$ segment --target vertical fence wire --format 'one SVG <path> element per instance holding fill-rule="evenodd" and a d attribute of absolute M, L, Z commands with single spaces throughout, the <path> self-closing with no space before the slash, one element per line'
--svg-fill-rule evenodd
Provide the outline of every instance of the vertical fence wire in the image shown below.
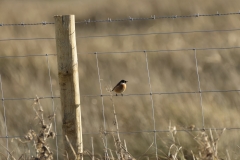
<path fill-rule="evenodd" d="M 104 150 L 105 154 L 105 160 L 108 156 L 107 149 L 107 144 L 106 129 L 106 124 L 105 111 L 104 102 L 102 94 L 102 90 L 101 79 L 100 75 L 99 62 L 97 52 L 95 53 L 96 57 L 96 62 L 98 74 L 98 78 L 99 82 L 100 90 L 101 95 L 102 107 L 103 123 L 104 135 L 104 142 L 105 152 Z"/>
<path fill-rule="evenodd" d="M 202 102 L 202 96 L 201 87 L 200 78 L 198 66 L 197 56 L 196 49 L 194 49 L 195 64 L 196 66 L 196 72 L 198 80 L 198 85 L 199 93 L 200 101 L 200 105 L 202 113 L 202 128 L 205 129 L 205 123 L 204 120 L 205 122 L 204 117 L 204 112 Z"/>
<path fill-rule="evenodd" d="M 92 156 L 91 154 L 92 158 L 90 159 L 95 160 L 94 150 L 93 137 L 91 137 L 91 142 L 92 152 Z"/>
<path fill-rule="evenodd" d="M 4 123 L 5 130 L 6 142 L 7 155 L 7 159 L 9 159 L 9 155 L 10 157 L 8 150 L 9 152 L 8 146 L 9 148 L 8 136 L 7 121 L 6 114 L 6 110 L 4 102 L 4 95 L 2 83 L 1 73 L 0 75 L 0 86 L 2 97 L 2 105 L 3 109 Z"/>
<path fill-rule="evenodd" d="M 144 51 L 146 60 L 146 67 L 148 75 L 148 80 L 150 92 L 151 101 L 152 109 L 152 117 L 153 121 L 154 133 L 154 139 L 155 149 L 156 159 L 158 159 L 158 153 L 157 149 L 158 150 L 157 146 L 156 133 L 156 129 L 155 114 L 154 105 L 152 93 L 152 89 L 150 75 L 149 67 L 148 62 L 148 58 L 147 53 L 148 52 Z"/>
<path fill-rule="evenodd" d="M 48 54 L 46 54 L 47 65 L 48 69 L 48 73 L 50 85 L 51 95 L 52 99 L 51 97 L 52 105 L 53 114 L 54 126 L 54 130 L 57 136 L 55 136 L 56 142 L 57 159 L 58 160 L 59 156 L 59 154 L 58 149 L 59 151 L 58 144 L 58 138 L 57 127 L 56 116 L 55 112 L 56 110 L 54 101 L 53 96 L 54 98 L 53 89 L 52 82 L 51 71 L 49 61 Z"/>

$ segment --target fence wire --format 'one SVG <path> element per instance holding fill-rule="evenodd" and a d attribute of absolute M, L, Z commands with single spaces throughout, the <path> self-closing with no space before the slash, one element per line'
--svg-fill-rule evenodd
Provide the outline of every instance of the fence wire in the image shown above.
<path fill-rule="evenodd" d="M 120 37 L 137 36 L 142 36 L 159 35 L 176 34 L 183 34 L 200 33 L 207 33 L 222 32 L 226 32 L 239 31 L 240 29 L 240 28 L 234 28 L 232 29 L 228 29 L 210 30 L 199 30 L 187 31 L 183 31 L 165 32 L 158 32 L 142 33 L 138 33 L 120 34 L 116 34 L 98 35 L 80 36 L 75 37 L 79 39 L 97 38 L 103 38 L 116 37 Z M 0 39 L 0 41 L 23 41 L 40 40 L 55 40 L 55 38 L 51 37 L 40 38 L 34 37 L 36 38 L 10 38 Z"/>
<path fill-rule="evenodd" d="M 82 24 L 97 23 L 101 23 L 106 22 L 104 23 L 115 22 L 124 22 L 131 21 L 129 22 L 136 21 L 144 21 L 163 19 L 174 19 L 185 18 L 189 18 L 208 17 L 213 17 L 226 16 L 239 15 L 240 13 L 240 11 L 236 12 L 220 13 L 219 12 L 210 14 L 205 13 L 201 14 L 199 13 L 187 15 L 180 15 L 162 16 L 152 15 L 149 17 L 132 17 L 130 16 L 126 18 L 118 19 L 106 18 L 108 19 L 96 20 L 87 19 L 77 22 L 74 23 L 76 24 Z M 44 22 L 30 23 L 23 23 L 25 22 L 10 24 L 0 23 L 0 27 L 11 26 L 39 26 L 52 25 L 56 23 L 52 22 L 42 21 Z"/>
<path fill-rule="evenodd" d="M 1 73 L 0 75 L 0 87 L 2 98 L 3 115 L 4 119 L 5 136 L 6 140 L 6 147 L 7 159 L 9 159 L 10 153 L 9 155 L 9 150 L 8 146 L 9 148 L 8 133 L 7 123 L 6 108 L 4 102 L 4 95 L 2 82 Z"/>
<path fill-rule="evenodd" d="M 158 159 L 157 133 L 172 132 L 169 130 L 156 130 L 156 125 L 154 105 L 153 95 L 164 95 L 187 94 L 199 94 L 200 101 L 200 105 L 202 113 L 201 117 L 202 119 L 202 128 L 195 128 L 194 130 L 182 127 L 182 129 L 176 129 L 177 132 L 187 132 L 191 131 L 198 132 L 209 130 L 240 130 L 240 128 L 236 127 L 216 128 L 205 128 L 204 115 L 204 108 L 202 100 L 202 94 L 211 93 L 239 92 L 240 92 L 240 89 L 230 90 L 202 90 L 201 85 L 200 76 L 198 66 L 197 51 L 218 50 L 222 50 L 239 49 L 240 46 L 233 46 L 229 47 L 224 47 L 202 48 L 186 48 L 161 50 L 143 50 L 121 51 L 93 52 L 89 52 L 77 53 L 80 54 L 95 54 L 96 58 L 96 64 L 98 77 L 98 81 L 100 90 L 100 94 L 96 95 L 80 95 L 86 97 L 101 97 L 102 113 L 103 120 L 103 136 L 104 134 L 103 142 L 105 151 L 105 157 L 109 157 L 108 153 L 108 149 L 107 134 L 133 134 L 154 133 L 154 141 L 156 158 Z M 104 101 L 104 97 L 113 96 L 116 95 L 103 94 L 102 87 L 100 72 L 99 61 L 99 56 L 102 54 L 128 54 L 130 53 L 144 53 L 146 61 L 146 69 L 148 77 L 149 93 L 139 93 L 125 94 L 122 96 L 150 96 L 151 101 L 151 105 L 153 126 L 153 130 L 125 131 L 119 131 L 118 126 L 116 131 L 108 131 L 106 127 L 106 119 Z M 177 52 L 179 51 L 194 51 L 194 56 L 198 86 L 198 90 L 196 91 L 165 92 L 152 92 L 151 78 L 150 74 L 148 58 L 148 54 L 155 52 Z M 231 12 L 229 13 L 201 14 L 185 15 L 163 16 L 156 16 L 135 18 L 131 17 L 120 19 L 113 19 L 109 18 L 104 20 L 90 20 L 90 19 L 77 22 L 75 24 L 83 24 L 108 22 L 116 22 L 139 21 L 147 20 L 166 19 L 186 18 L 209 17 L 239 15 L 240 12 Z M 76 38 L 96 38 L 113 37 L 136 36 L 161 35 L 159 34 L 182 34 L 199 33 L 222 32 L 239 31 L 240 28 L 234 28 L 236 29 L 210 30 L 184 31 L 172 32 L 159 32 L 132 34 L 114 34 L 104 35 L 82 36 Z M 53 113 L 55 114 L 56 109 L 54 99 L 59 99 L 59 96 L 54 96 L 50 63 L 49 60 L 49 56 L 57 56 L 53 53 L 48 54 L 32 54 L 26 55 L 0 56 L 0 58 L 16 58 L 39 57 L 46 57 L 48 71 L 48 75 L 50 86 L 50 92 L 51 96 L 47 96 L 39 97 L 39 99 L 51 99 Z M 14 135 L 8 135 L 6 108 L 4 102 L 7 101 L 13 101 L 34 100 L 36 97 L 23 98 L 25 97 L 15 98 L 5 98 L 4 96 L 2 79 L 0 74 L 0 87 L 2 99 L 3 114 L 4 120 L 5 136 L 0 136 L 1 139 L 6 139 L 6 146 L 8 158 L 10 156 L 8 152 L 9 144 L 9 138 L 16 138 L 23 137 L 25 136 Z M 38 26 L 53 25 L 56 23 L 50 22 L 43 22 L 39 23 L 30 23 L 8 24 L 0 23 L 0 27 L 19 26 Z M 50 38 L 12 38 L 0 39 L 1 42 L 8 41 L 21 41 L 44 40 L 54 40 L 55 38 L 48 37 Z M 57 155 L 57 159 L 59 158 L 59 154 L 58 137 L 63 136 L 57 133 L 57 125 L 56 118 L 54 115 L 54 128 L 56 135 L 56 140 L 55 142 Z M 100 132 L 88 132 L 82 134 L 84 135 L 93 135 L 102 134 L 101 130 Z"/>
<path fill-rule="evenodd" d="M 231 47 L 222 47 L 204 48 L 187 48 L 173 49 L 151 50 L 141 50 L 123 51 L 117 51 L 99 52 L 82 52 L 78 53 L 79 55 L 84 54 L 95 54 L 97 53 L 98 55 L 103 54 L 119 54 L 136 53 L 140 53 L 149 52 L 147 53 L 156 52 L 173 52 L 188 51 L 192 51 L 197 50 L 201 51 L 208 50 L 222 50 L 235 49 L 239 49 L 240 47 L 240 46 L 233 46 Z M 50 56 L 57 56 L 57 54 L 56 54 L 50 53 L 52 54 L 33 54 L 25 55 L 7 56 L 0 56 L 0 58 L 18 58 L 33 57 Z"/>
<path fill-rule="evenodd" d="M 141 96 L 158 95 L 169 95 L 186 94 L 196 94 L 203 93 L 201 94 L 212 93 L 218 93 L 235 92 L 240 92 L 240 89 L 237 89 L 233 90 L 213 90 L 191 91 L 187 91 L 171 92 L 160 92 L 144 93 L 140 93 L 124 94 L 121 96 Z M 4 101 L 14 101 L 31 100 L 31 101 L 37 98 L 33 97 L 29 97 L 27 98 L 4 98 Z M 86 95 L 82 94 L 81 96 L 86 97 L 110 97 L 111 95 L 106 94 L 90 95 Z M 52 96 L 48 97 L 38 97 L 38 99 L 58 99 L 61 97 L 57 96 L 50 97 Z M 113 95 L 111 96 L 115 96 L 117 95 Z"/>
<path fill-rule="evenodd" d="M 160 92 L 144 93 L 140 93 L 124 94 L 121 96 L 141 96 L 158 95 L 170 95 L 187 94 L 196 94 L 203 93 L 201 94 L 212 93 L 218 93 L 235 92 L 240 92 L 240 89 L 237 89 L 233 90 L 205 90 L 197 91 L 188 91 L 170 92 Z M 37 98 L 35 97 L 29 97 L 27 98 L 4 98 L 4 101 L 14 101 L 31 100 L 31 101 Z M 86 97 L 109 97 L 112 95 L 106 94 L 90 95 L 86 95 L 82 94 L 81 96 Z M 40 99 L 58 99 L 61 97 L 57 96 L 52 96 L 54 97 L 48 96 L 49 97 L 45 96 L 47 97 L 37 97 Z M 111 96 L 115 96 L 117 95 L 113 95 Z"/>
<path fill-rule="evenodd" d="M 106 124 L 105 111 L 104 100 L 102 96 L 101 96 L 102 107 L 103 123 L 103 130 L 104 140 L 103 138 L 104 149 L 105 157 L 109 157 L 108 154 L 107 149 L 108 151 L 107 143 L 106 128 Z M 96 63 L 97 69 L 98 79 L 100 90 L 100 94 L 102 95 L 102 86 L 101 81 L 100 70 L 99 65 L 98 54 L 96 53 L 95 52 L 96 56 Z"/>
<path fill-rule="evenodd" d="M 156 159 L 158 159 L 158 149 L 157 144 L 156 131 L 155 133 L 156 129 L 156 123 L 155 116 L 154 103 L 152 93 L 152 88 L 150 74 L 148 62 L 148 59 L 147 52 L 145 52 L 146 63 L 146 67 L 148 75 L 148 79 L 150 94 L 151 101 L 152 113 L 153 124 L 154 134 L 154 141 L 155 149 Z"/>
<path fill-rule="evenodd" d="M 124 51 L 115 51 L 101 52 L 97 52 L 99 54 L 117 54 L 134 53 L 140 53 L 149 52 L 147 53 L 154 52 L 174 52 L 185 51 L 200 50 L 200 51 L 203 50 L 222 50 L 235 49 L 239 49 L 240 47 L 240 46 L 233 46 L 231 47 L 222 47 L 206 48 L 187 48 L 173 49 L 169 49 L 163 50 L 165 49 L 159 50 L 140 50 Z M 77 53 L 80 54 L 95 54 L 96 52 L 83 52 L 81 53 Z"/>
<path fill-rule="evenodd" d="M 106 135 L 117 134 L 136 134 L 153 133 L 166 133 L 173 132 L 168 129 L 163 129 L 165 130 L 145 130 L 127 131 L 120 131 L 116 130 L 108 131 L 105 132 Z M 179 126 L 177 127 L 182 128 L 184 129 L 177 129 L 173 131 L 180 132 L 202 132 L 210 130 L 215 130 L 220 131 L 224 130 L 231 131 L 240 130 L 240 128 L 239 127 L 223 128 L 196 128 L 194 129 L 186 128 Z M 0 136 L 0 139 L 6 139 L 18 138 L 22 138 L 26 137 L 23 135 L 9 135 L 8 137 L 4 136 Z M 90 135 L 97 135 L 102 134 L 99 132 L 83 132 L 82 134 L 87 136 Z M 55 135 L 58 137 L 63 137 L 63 135 L 59 134 L 60 135 Z"/>
<path fill-rule="evenodd" d="M 52 22 L 48 22 L 44 21 L 44 22 L 30 23 L 25 23 L 23 22 L 19 23 L 11 24 L 0 23 L 0 27 L 9 26 L 36 26 L 43 25 L 41 26 L 50 25 L 56 24 Z"/>
<path fill-rule="evenodd" d="M 200 104 L 202 115 L 202 128 L 205 128 L 204 115 L 204 111 L 202 101 L 202 96 L 201 87 L 200 78 L 198 66 L 198 63 L 196 50 L 194 50 L 194 54 L 196 69 L 196 71 L 198 83 L 199 94 L 200 100 Z"/>
<path fill-rule="evenodd" d="M 50 86 L 51 97 L 52 97 L 54 96 L 53 89 L 52 81 L 51 72 L 49 61 L 49 60 L 48 56 L 46 56 L 48 71 L 49 80 Z M 56 134 L 57 135 L 58 135 L 57 130 L 56 114 L 56 109 L 53 97 L 51 100 L 52 102 L 53 119 L 54 123 L 54 131 Z M 59 151 L 58 142 L 58 138 L 56 135 L 55 141 L 56 145 L 57 159 L 59 158 Z"/>
<path fill-rule="evenodd" d="M 118 19 L 113 19 L 109 18 L 104 20 L 92 20 L 90 19 L 78 22 L 76 22 L 76 24 L 80 24 L 84 23 L 86 24 L 93 23 L 112 22 L 118 22 L 135 21 L 151 20 L 164 19 L 169 19 L 186 18 L 190 18 L 205 17 L 209 17 L 222 16 L 239 15 L 240 13 L 240 12 L 236 12 L 222 13 L 216 12 L 218 13 L 208 14 L 200 14 L 200 13 L 189 15 L 180 15 L 164 16 L 159 16 L 153 15 L 149 17 L 139 17 L 137 18 L 129 16 L 128 18 Z"/>

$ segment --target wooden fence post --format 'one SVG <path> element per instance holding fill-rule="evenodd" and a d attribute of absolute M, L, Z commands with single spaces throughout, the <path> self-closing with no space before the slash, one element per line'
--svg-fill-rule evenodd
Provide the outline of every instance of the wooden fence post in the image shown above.
<path fill-rule="evenodd" d="M 83 153 L 82 132 L 81 117 L 80 94 L 79 87 L 78 64 L 75 29 L 75 15 L 58 15 L 54 16 L 55 20 L 55 30 L 56 40 L 57 54 L 58 68 L 58 72 L 60 91 L 61 104 L 62 116 L 62 128 L 63 132 L 62 132 L 64 140 L 64 148 L 68 155 L 69 159 L 73 160 L 75 159 L 80 160 L 84 159 L 82 155 Z M 75 155 L 67 141 L 65 137 L 66 135 L 75 151 L 76 155 Z"/>

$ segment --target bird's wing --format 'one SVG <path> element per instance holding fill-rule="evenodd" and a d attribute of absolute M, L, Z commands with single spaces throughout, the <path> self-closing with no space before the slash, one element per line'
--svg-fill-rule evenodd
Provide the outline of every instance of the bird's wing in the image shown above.
<path fill-rule="evenodd" d="M 122 82 L 120 82 L 111 90 L 114 91 L 114 89 Z"/>
<path fill-rule="evenodd" d="M 117 85 L 112 89 L 113 92 L 114 90 L 117 86 Z"/>

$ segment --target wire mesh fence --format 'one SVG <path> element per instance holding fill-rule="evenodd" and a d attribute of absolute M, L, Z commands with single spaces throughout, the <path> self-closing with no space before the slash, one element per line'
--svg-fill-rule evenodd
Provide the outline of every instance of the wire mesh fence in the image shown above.
<path fill-rule="evenodd" d="M 177 117 L 173 118 L 182 122 L 177 124 L 177 129 L 173 129 L 175 132 L 195 132 L 213 130 L 225 130 L 239 132 L 240 126 L 227 121 L 228 126 L 222 125 L 216 126 L 217 122 L 212 124 L 214 128 L 211 128 L 211 119 L 211 114 L 205 112 L 210 112 L 208 101 L 208 94 L 234 94 L 238 96 L 240 89 L 237 88 L 237 84 L 234 84 L 236 88 L 228 88 L 228 85 L 221 88 L 214 88 L 207 89 L 206 84 L 202 87 L 202 79 L 206 82 L 207 80 L 202 78 L 203 68 L 202 53 L 206 52 L 210 54 L 223 51 L 221 55 L 234 53 L 238 54 L 240 47 L 236 42 L 233 46 L 218 46 L 194 47 L 194 42 L 189 48 L 177 48 L 161 49 L 151 48 L 143 49 L 139 44 L 139 49 L 133 50 L 127 50 L 123 47 L 105 51 L 101 51 L 101 48 L 97 48 L 99 52 L 86 49 L 81 50 L 78 54 L 80 67 L 82 66 L 84 71 L 80 71 L 80 87 L 86 88 L 81 93 L 83 114 L 89 116 L 83 117 L 83 120 L 90 121 L 83 126 L 91 126 L 83 131 L 83 135 L 88 136 L 103 135 L 103 145 L 105 157 L 111 157 L 109 139 L 109 135 L 116 134 L 124 135 L 141 134 L 153 134 L 153 146 L 155 159 L 159 157 L 160 148 L 158 140 L 160 139 L 158 134 L 172 132 L 172 125 L 168 127 L 161 126 L 159 120 L 163 114 L 159 111 L 162 101 L 166 101 L 169 96 L 185 96 L 183 101 L 179 100 L 171 102 L 177 104 L 187 102 L 190 94 L 198 97 L 189 104 L 195 105 L 195 108 L 199 112 L 200 118 L 195 115 L 188 115 L 186 119 L 196 118 L 197 123 L 194 129 L 185 126 L 178 127 L 185 123 Z M 191 88 L 172 90 L 168 91 L 166 86 L 163 90 L 158 90 L 160 85 L 165 85 L 153 75 L 163 73 L 159 69 L 158 62 L 153 61 L 166 57 L 157 57 L 164 53 L 168 54 L 180 54 L 183 56 L 188 53 L 191 58 L 191 71 L 190 78 L 194 77 L 195 89 Z M 56 65 L 56 53 L 41 54 L 33 53 L 27 54 L 21 51 L 19 55 L 0 55 L 0 59 L 3 63 L 7 58 L 9 63 L 13 58 L 17 61 L 21 59 L 38 58 L 45 58 L 45 63 L 35 67 L 38 69 L 46 68 L 48 82 L 43 84 L 49 84 L 47 94 L 38 96 L 40 100 L 50 100 L 51 108 L 51 112 L 56 112 L 56 109 L 60 110 L 60 106 L 56 107 L 56 101 L 60 99 L 59 92 L 53 84 L 53 78 L 55 81 L 57 75 L 55 66 L 51 68 L 51 63 Z M 0 138 L 6 140 L 3 145 L 6 149 L 7 158 L 9 158 L 9 138 L 15 138 L 24 137 L 24 134 L 10 134 L 8 130 L 13 130 L 14 127 L 7 125 L 13 119 L 5 112 L 9 109 L 8 102 L 17 101 L 18 104 L 24 101 L 34 101 L 36 97 L 25 97 L 23 93 L 21 97 L 15 97 L 5 96 L 5 91 L 12 87 L 6 83 L 10 73 L 3 70 L 7 68 L 5 63 L 5 68 L 1 68 L 0 81 L 2 114 L 4 133 L 1 132 Z M 187 31 L 155 32 L 121 34 L 117 33 L 113 34 L 98 35 L 76 36 L 79 40 L 105 38 L 132 37 L 147 36 L 184 34 L 221 33 L 238 32 L 240 29 L 236 28 L 228 29 L 198 30 Z M 239 11 L 234 13 L 198 14 L 179 16 L 152 16 L 149 18 L 134 18 L 130 17 L 125 19 L 90 20 L 76 22 L 76 25 L 83 25 L 92 23 L 107 22 L 120 22 L 131 21 L 131 23 L 138 21 L 152 20 L 163 19 L 193 18 L 198 17 L 213 17 L 239 15 Z M 134 69 L 138 69 L 140 77 L 131 77 L 132 81 L 128 85 L 132 92 L 127 92 L 120 96 L 116 96 L 108 92 L 112 85 L 112 80 L 123 77 L 133 75 Z M 127 119 L 123 114 L 129 114 L 126 107 L 132 107 L 138 110 L 134 103 L 142 104 L 142 108 L 140 112 L 147 112 L 146 117 L 142 116 L 146 113 L 141 113 L 142 117 L 134 122 L 146 121 L 144 120 L 151 118 L 142 124 L 150 123 L 148 127 L 135 127 L 139 130 L 131 129 L 131 124 L 124 130 L 124 123 L 128 123 L 135 116 L 133 112 Z M 61 124 L 59 120 L 62 116 L 55 114 L 53 121 L 53 129 L 56 134 L 55 142 L 56 158 L 60 160 L 62 155 L 61 146 L 59 140 L 62 137 L 61 132 Z M 7 43 L 17 41 L 56 40 L 52 37 L 48 38 L 6 38 L 0 40 Z M 36 26 L 55 25 L 51 22 L 39 22 L 41 23 L 1 24 L 0 26 L 5 27 L 16 26 L 18 27 L 32 25 Z M 223 112 L 231 110 L 232 103 L 236 112 L 230 120 L 239 114 L 239 102 L 233 98 L 230 104 L 226 103 L 225 105 L 231 107 L 231 109 L 222 109 Z M 112 111 L 109 107 L 109 98 L 115 99 L 114 106 L 118 106 L 114 110 L 114 116 L 118 115 L 118 120 L 120 124 L 116 124 L 116 118 L 111 118 Z M 184 107 L 178 110 L 173 104 L 164 102 L 170 105 L 171 109 L 180 112 L 184 112 Z M 135 65 L 130 63 L 132 58 L 139 58 Z M 130 101 L 132 97 L 140 98 L 130 103 L 122 101 Z M 188 83 L 188 78 L 183 77 L 181 82 Z M 24 110 L 24 106 L 16 106 L 16 109 Z M 84 112 L 86 106 L 93 110 Z M 213 96 L 213 100 L 219 101 L 218 96 Z M 132 83 L 135 83 L 135 90 L 131 88 Z M 184 65 L 185 61 L 175 61 Z M 93 73 L 85 76 L 85 71 Z M 112 70 L 111 68 L 114 64 L 118 66 Z M 122 112 L 118 107 L 125 107 Z M 93 114 L 98 117 L 98 121 L 94 118 Z M 93 139 L 87 139 L 92 143 L 94 143 Z M 185 121 L 186 125 L 190 125 L 190 122 Z M 161 77 L 170 75 L 164 73 Z M 145 102 L 139 103 L 143 98 Z M 109 123 L 114 119 L 114 124 Z M 88 68 L 84 67 L 88 63 Z M 145 80 L 140 79 L 145 76 Z M 225 115 L 223 119 L 228 119 Z M 190 114 L 194 113 L 191 109 Z M 237 64 L 233 64 L 238 68 Z M 203 96 L 207 93 L 207 97 Z M 170 117 L 172 113 L 168 113 Z M 171 117 L 167 120 L 171 121 Z M 36 42 L 41 44 L 41 41 Z M 227 78 L 223 77 L 224 81 Z M 93 86 L 92 82 L 96 83 Z M 235 74 L 235 78 L 238 78 Z"/>

